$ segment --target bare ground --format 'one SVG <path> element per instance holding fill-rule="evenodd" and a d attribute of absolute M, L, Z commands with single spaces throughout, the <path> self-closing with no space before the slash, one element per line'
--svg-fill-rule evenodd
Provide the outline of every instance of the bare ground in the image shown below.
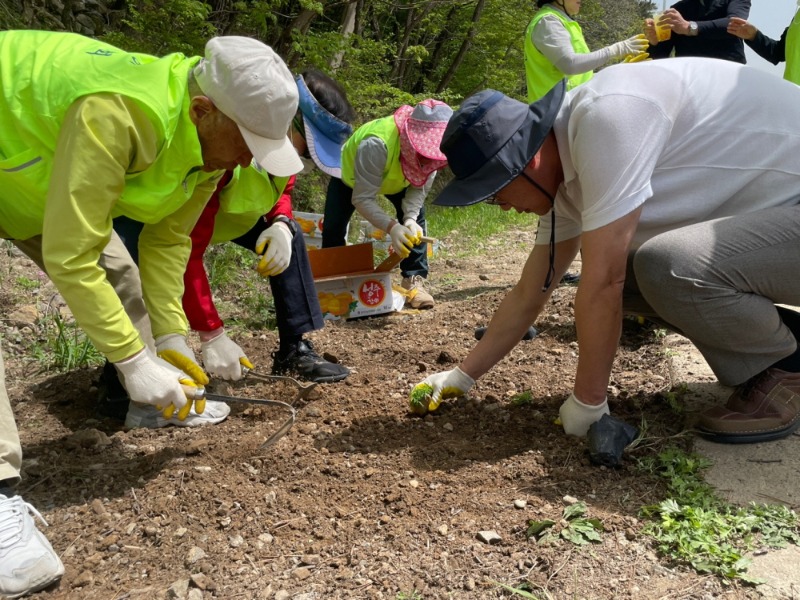
<path fill-rule="evenodd" d="M 407 414 L 405 396 L 427 374 L 456 366 L 474 344 L 473 328 L 485 324 L 521 269 L 533 233 L 511 232 L 487 245 L 480 258 L 435 258 L 429 285 L 438 302 L 434 310 L 331 324 L 311 337 L 319 349 L 352 368 L 353 374 L 344 383 L 321 385 L 301 408 L 296 425 L 273 448 L 258 449 L 286 416 L 273 408 L 237 407 L 224 424 L 199 429 L 123 430 L 119 423 L 95 415 L 97 368 L 45 374 L 24 349 L 37 330 L 19 319 L 8 319 L 4 335 L 8 387 L 22 437 L 25 459 L 22 493 L 48 519 L 47 535 L 67 566 L 61 583 L 37 596 L 48 599 L 199 598 L 358 599 L 519 598 L 498 585 L 529 586 L 539 598 L 609 599 L 756 598 L 755 590 L 697 574 L 664 561 L 641 531 L 640 507 L 663 500 L 661 482 L 637 469 L 635 458 L 652 453 L 684 425 L 663 398 L 675 383 L 660 338 L 651 331 L 625 330 L 609 393 L 614 415 L 636 425 L 646 418 L 651 442 L 632 451 L 619 471 L 591 466 L 582 441 L 566 437 L 553 421 L 572 384 L 578 354 L 572 315 L 573 287 L 561 287 L 537 324 L 541 335 L 520 345 L 477 384 L 469 399 L 446 402 L 437 413 L 420 419 Z M 600 543 L 578 546 L 566 541 L 540 545 L 525 536 L 528 520 L 552 519 L 560 529 L 565 495 L 584 502 L 605 528 Z M 53 293 L 48 283 L 35 292 L 22 293 L 13 283 L 20 272 L 36 280 L 36 271 L 26 259 L 5 254 L 0 259 L 3 281 L 0 303 L 6 316 Z M 257 367 L 268 372 L 277 338 L 273 331 L 259 331 L 237 338 Z M 236 395 L 281 399 L 293 395 L 289 387 L 244 381 L 228 390 Z M 495 531 L 500 540 L 489 545 L 477 537 L 481 531 Z M 532 401 L 520 404 L 511 399 L 530 390 Z"/>

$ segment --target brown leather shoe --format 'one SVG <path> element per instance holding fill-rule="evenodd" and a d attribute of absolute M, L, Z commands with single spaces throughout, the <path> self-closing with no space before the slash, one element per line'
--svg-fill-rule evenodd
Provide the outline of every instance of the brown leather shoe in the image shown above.
<path fill-rule="evenodd" d="M 738 387 L 728 400 L 725 406 L 717 406 L 702 412 L 698 418 L 697 427 L 702 435 L 713 441 L 724 443 L 751 443 L 769 441 L 786 437 L 800 427 L 800 373 L 793 373 L 772 368 L 766 370 Z"/>
<path fill-rule="evenodd" d="M 434 307 L 434 298 L 424 289 L 424 283 L 425 279 L 419 275 L 413 275 L 415 276 L 403 278 L 401 285 L 404 289 L 409 291 L 405 303 L 408 307 L 416 309 L 430 309 Z"/>

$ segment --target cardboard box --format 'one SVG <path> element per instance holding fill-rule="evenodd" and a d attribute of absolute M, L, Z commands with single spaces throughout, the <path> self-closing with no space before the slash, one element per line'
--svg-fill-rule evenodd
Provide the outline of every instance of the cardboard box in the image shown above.
<path fill-rule="evenodd" d="M 320 248 L 322 243 L 323 214 L 293 211 L 294 218 L 303 233 L 305 243 L 307 248 Z"/>
<path fill-rule="evenodd" d="M 308 254 L 324 319 L 352 318 L 377 315 L 396 311 L 393 295 L 390 271 L 402 260 L 398 255 L 392 254 L 375 268 L 372 243 L 365 243 L 339 247 L 320 249 Z"/>
<path fill-rule="evenodd" d="M 324 214 L 293 211 L 294 218 L 303 233 L 305 244 L 308 250 L 315 250 L 321 248 L 322 244 L 322 232 L 324 225 Z M 349 223 L 348 225 L 345 236 L 349 235 Z"/>

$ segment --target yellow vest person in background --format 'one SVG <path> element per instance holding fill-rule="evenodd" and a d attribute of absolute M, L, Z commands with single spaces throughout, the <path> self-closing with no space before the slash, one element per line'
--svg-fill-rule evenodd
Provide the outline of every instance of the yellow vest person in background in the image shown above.
<path fill-rule="evenodd" d="M 557 82 L 566 77 L 568 90 L 591 79 L 594 70 L 617 58 L 633 57 L 642 54 L 649 45 L 645 37 L 638 35 L 590 53 L 580 26 L 575 19 L 580 9 L 581 0 L 537 0 L 539 9 L 526 29 L 524 45 L 525 69 L 529 103 L 538 100 L 554 87 Z"/>
<path fill-rule="evenodd" d="M 744 19 L 737 17 L 731 17 L 728 24 L 727 32 L 744 40 L 749 47 L 763 58 L 776 65 L 781 62 L 785 62 L 784 79 L 800 85 L 800 8 L 795 13 L 790 25 L 784 31 L 779 40 L 774 40 L 766 36 L 753 25 Z"/>

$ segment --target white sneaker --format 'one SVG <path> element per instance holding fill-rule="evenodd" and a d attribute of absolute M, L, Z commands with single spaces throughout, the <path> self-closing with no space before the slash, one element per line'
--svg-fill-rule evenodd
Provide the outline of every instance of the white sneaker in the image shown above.
<path fill-rule="evenodd" d="M 64 573 L 64 566 L 46 538 L 37 528 L 32 517 L 34 515 L 47 525 L 45 520 L 38 511 L 19 496 L 8 497 L 0 493 L 0 597 L 15 598 L 43 589 L 60 578 Z"/>
<path fill-rule="evenodd" d="M 129 429 L 140 428 L 156 429 L 171 425 L 182 427 L 193 427 L 218 424 L 227 418 L 230 412 L 230 408 L 226 403 L 208 400 L 202 414 L 198 414 L 193 406 L 188 416 L 182 421 L 177 418 L 177 412 L 169 419 L 164 418 L 163 413 L 152 405 L 130 402 L 125 421 L 125 427 Z"/>

